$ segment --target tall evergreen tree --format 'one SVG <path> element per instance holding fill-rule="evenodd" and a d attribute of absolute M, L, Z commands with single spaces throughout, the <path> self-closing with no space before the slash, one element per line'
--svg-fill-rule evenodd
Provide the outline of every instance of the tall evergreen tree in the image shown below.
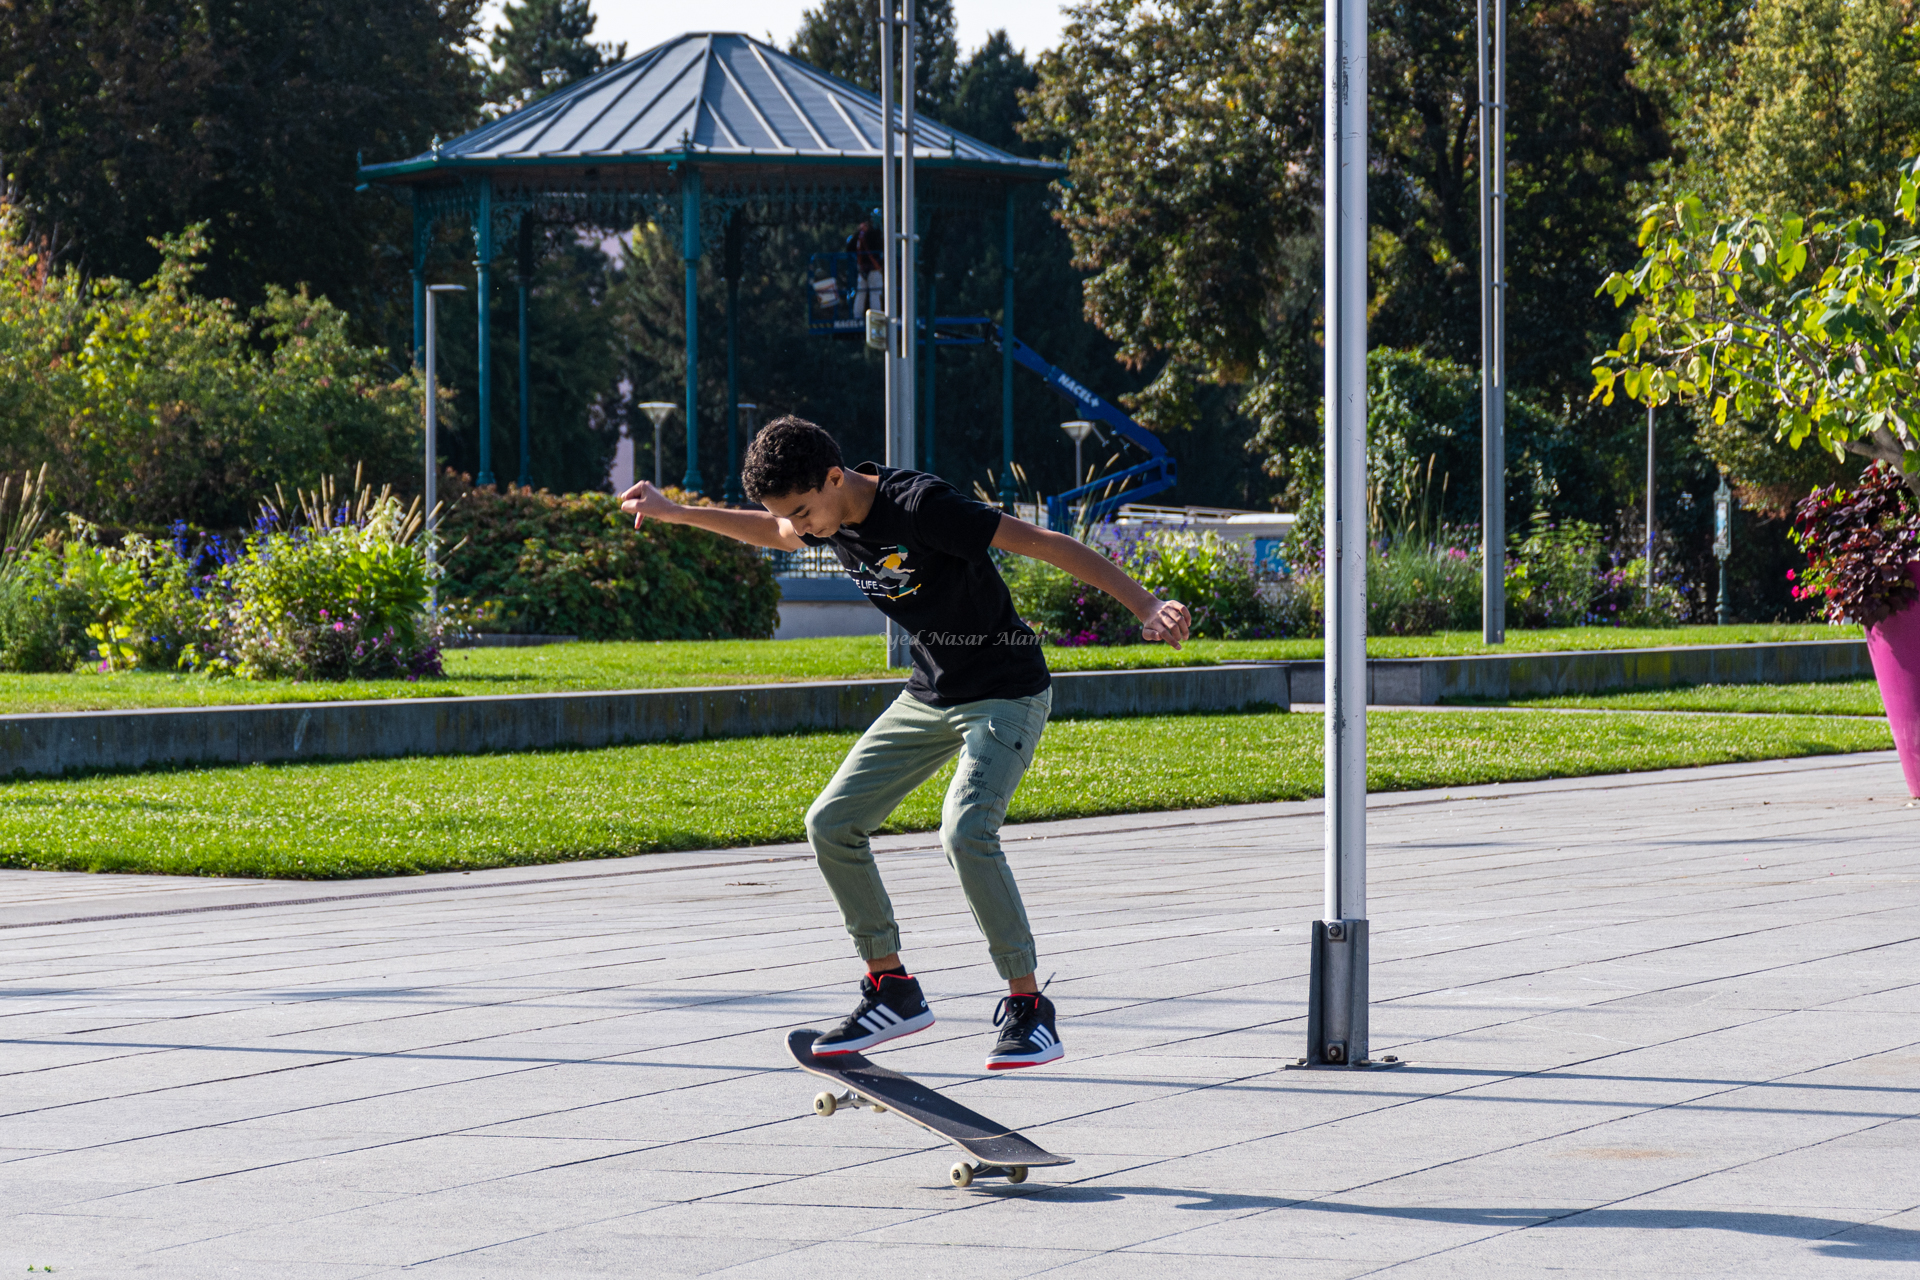
<path fill-rule="evenodd" d="M 590 38 L 598 22 L 589 0 L 511 0 L 503 9 L 501 22 L 487 46 L 495 63 L 487 78 L 487 99 L 502 115 L 625 59 L 626 44 L 594 43 Z"/>
<path fill-rule="evenodd" d="M 816 67 L 875 93 L 879 91 L 879 54 L 878 9 L 873 0 L 823 0 L 818 8 L 806 10 L 789 51 Z M 916 108 L 939 119 L 941 109 L 949 103 L 954 92 L 958 50 L 952 0 L 912 0 L 916 5 L 915 58 Z"/>

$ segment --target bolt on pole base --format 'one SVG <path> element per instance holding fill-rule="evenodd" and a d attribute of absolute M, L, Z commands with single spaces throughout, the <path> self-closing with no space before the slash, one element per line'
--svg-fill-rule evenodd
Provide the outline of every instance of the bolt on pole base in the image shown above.
<path fill-rule="evenodd" d="M 1312 926 L 1307 1056 L 1290 1065 L 1290 1069 L 1378 1069 L 1403 1065 L 1397 1057 L 1388 1056 L 1376 1062 L 1369 1057 L 1368 1030 L 1368 923 L 1365 919 L 1315 920 Z"/>

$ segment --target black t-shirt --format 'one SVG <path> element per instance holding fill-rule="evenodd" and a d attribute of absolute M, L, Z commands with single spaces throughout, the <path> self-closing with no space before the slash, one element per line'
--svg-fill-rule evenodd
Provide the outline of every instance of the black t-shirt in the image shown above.
<path fill-rule="evenodd" d="M 852 579 L 876 607 L 910 634 L 913 671 L 906 688 L 917 700 L 943 708 L 988 698 L 1016 698 L 1036 695 L 1050 686 L 1050 677 L 1038 636 L 1017 616 L 1009 591 L 988 552 L 1000 520 L 998 509 L 965 497 L 939 476 L 863 463 L 854 470 L 878 478 L 878 488 L 868 517 L 825 538 L 802 535 L 810 545 L 831 545 Z"/>

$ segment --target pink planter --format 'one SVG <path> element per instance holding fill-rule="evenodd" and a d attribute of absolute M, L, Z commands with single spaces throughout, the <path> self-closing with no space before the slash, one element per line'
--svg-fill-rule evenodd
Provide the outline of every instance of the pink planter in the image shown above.
<path fill-rule="evenodd" d="M 1920 798 L 1920 601 L 1899 612 L 1866 629 L 1868 647 L 1909 792 Z M 1907 573 L 1920 585 L 1920 560 L 1908 563 Z"/>

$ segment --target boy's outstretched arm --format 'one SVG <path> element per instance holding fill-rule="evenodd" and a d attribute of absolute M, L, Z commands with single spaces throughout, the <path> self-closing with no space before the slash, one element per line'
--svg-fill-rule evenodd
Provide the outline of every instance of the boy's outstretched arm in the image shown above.
<path fill-rule="evenodd" d="M 650 483 L 642 481 L 621 495 L 621 510 L 634 516 L 634 528 L 639 529 L 646 518 L 694 526 L 753 545 L 790 551 L 800 550 L 806 545 L 795 530 L 784 520 L 765 511 L 683 505 L 673 502 Z"/>
<path fill-rule="evenodd" d="M 1133 580 L 1114 561 L 1073 538 L 1041 528 L 1003 513 L 992 543 L 995 548 L 1045 561 L 1115 598 L 1141 621 L 1143 638 L 1151 642 L 1165 641 L 1178 650 L 1188 637 L 1192 620 L 1187 606 L 1177 601 L 1161 601 Z"/>

